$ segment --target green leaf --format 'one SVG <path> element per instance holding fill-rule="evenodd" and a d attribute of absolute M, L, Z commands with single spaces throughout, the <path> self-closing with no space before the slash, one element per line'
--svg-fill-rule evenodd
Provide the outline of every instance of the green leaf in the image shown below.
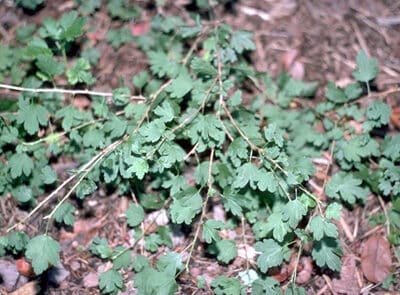
<path fill-rule="evenodd" d="M 76 195 L 79 199 L 83 199 L 88 195 L 92 193 L 97 189 L 97 185 L 96 184 L 92 179 L 86 178 L 81 181 L 81 183 L 77 186 L 76 191 Z"/>
<path fill-rule="evenodd" d="M 235 92 L 227 102 L 227 103 L 229 107 L 233 107 L 238 106 L 242 104 L 242 91 L 238 90 L 235 91 Z"/>
<path fill-rule="evenodd" d="M 299 287 L 294 284 L 289 284 L 286 290 L 285 291 L 285 295 L 307 295 L 306 291 L 303 287 Z"/>
<path fill-rule="evenodd" d="M 224 276 L 219 276 L 213 280 L 211 284 L 211 285 L 214 290 L 215 295 L 240 295 L 241 293 L 241 288 L 239 280 L 235 278 L 228 278 Z"/>
<path fill-rule="evenodd" d="M 141 72 L 137 74 L 132 78 L 132 82 L 136 89 L 141 89 L 147 84 L 149 77 L 149 75 L 147 71 L 141 71 Z"/>
<path fill-rule="evenodd" d="M 199 144 L 197 151 L 202 152 L 208 147 L 209 148 L 218 147 L 222 145 L 225 139 L 225 133 L 221 122 L 217 119 L 215 115 L 211 114 L 203 115 L 199 114 L 192 122 L 186 131 L 186 135 L 190 138 L 192 145 Z"/>
<path fill-rule="evenodd" d="M 186 153 L 184 149 L 173 141 L 167 141 L 159 148 L 158 153 L 160 156 L 159 161 L 164 168 L 170 168 L 176 163 L 181 163 L 186 155 Z"/>
<path fill-rule="evenodd" d="M 222 262 L 227 264 L 237 256 L 237 249 L 235 241 L 226 239 L 215 242 L 218 250 L 218 252 L 217 259 Z"/>
<path fill-rule="evenodd" d="M 122 19 L 120 20 L 130 21 L 135 20 L 139 13 L 138 7 L 134 5 L 133 5 L 129 2 L 122 0 L 110 0 L 108 1 L 107 2 L 107 8 L 109 15 L 113 18 Z"/>
<path fill-rule="evenodd" d="M 175 276 L 163 271 L 163 272 L 147 267 L 135 275 L 134 281 L 134 285 L 137 289 L 138 293 L 137 295 L 146 295 L 150 294 L 159 295 L 174 295 L 177 289 L 177 285 L 175 280 Z"/>
<path fill-rule="evenodd" d="M 367 83 L 371 80 L 372 80 L 377 76 L 378 70 L 378 66 L 376 58 L 369 58 L 364 50 L 361 50 L 358 54 L 356 59 L 357 63 L 357 67 L 356 70 L 352 72 L 353 77 L 358 80 L 358 81 Z"/>
<path fill-rule="evenodd" d="M 237 175 L 234 180 L 233 185 L 235 188 L 244 188 L 248 183 L 254 190 L 256 187 L 256 183 L 259 177 L 259 172 L 258 168 L 252 163 L 251 162 L 243 164 L 241 167 L 240 166 L 237 170 Z M 261 188 L 264 188 L 264 184 L 265 182 L 263 178 L 261 181 Z"/>
<path fill-rule="evenodd" d="M 173 252 L 169 252 L 160 257 L 156 265 L 158 270 L 162 272 L 164 272 L 172 276 L 176 275 L 177 271 L 181 270 L 183 266 L 182 261 L 182 257 L 180 254 Z"/>
<path fill-rule="evenodd" d="M 154 233 L 147 236 L 145 238 L 145 249 L 153 253 L 156 252 L 163 243 L 159 234 Z"/>
<path fill-rule="evenodd" d="M 32 172 L 34 167 L 33 160 L 25 153 L 14 153 L 9 159 L 8 166 L 10 170 L 10 174 L 13 179 L 15 179 L 23 175 L 23 174 L 27 177 L 31 175 Z"/>
<path fill-rule="evenodd" d="M 51 184 L 57 181 L 57 175 L 55 171 L 49 166 L 46 166 L 42 168 L 41 173 L 41 177 L 43 181 L 44 184 Z"/>
<path fill-rule="evenodd" d="M 0 70 L 3 71 L 12 66 L 13 62 L 13 58 L 12 57 L 13 53 L 12 49 L 6 46 L 0 45 Z"/>
<path fill-rule="evenodd" d="M 137 157 L 136 157 L 130 156 L 132 157 L 128 157 L 124 160 L 127 165 L 128 163 L 129 168 L 127 169 L 127 173 L 131 175 L 135 174 L 138 179 L 143 179 L 144 175 L 148 172 L 149 168 L 149 166 L 148 162 L 144 159 Z"/>
<path fill-rule="evenodd" d="M 64 70 L 64 66 L 63 64 L 56 61 L 54 57 L 47 55 L 40 55 L 37 59 L 36 64 L 40 71 L 44 74 L 45 74 L 46 78 L 45 80 L 52 80 L 54 76 L 62 74 Z"/>
<path fill-rule="evenodd" d="M 340 220 L 341 216 L 341 213 L 342 205 L 335 202 L 329 204 L 327 208 L 326 209 L 325 214 L 327 218 L 332 219 Z"/>
<path fill-rule="evenodd" d="M 124 26 L 118 29 L 110 29 L 107 33 L 106 37 L 106 41 L 110 43 L 112 47 L 116 49 L 120 47 L 124 44 L 128 44 L 133 43 L 134 39 L 129 29 L 129 28 Z"/>
<path fill-rule="evenodd" d="M 161 78 L 165 76 L 174 77 L 179 73 L 179 69 L 180 69 L 179 65 L 176 61 L 171 59 L 163 52 L 159 51 L 155 52 L 156 51 L 152 51 L 148 53 L 149 61 L 151 71 L 159 77 Z M 180 78 L 184 81 L 185 81 L 185 77 L 183 76 Z M 179 88 L 178 84 L 176 87 Z M 190 79 L 190 77 L 187 78 Z"/>
<path fill-rule="evenodd" d="M 116 246 L 113 251 L 112 255 L 113 261 L 113 269 L 115 270 L 119 270 L 123 268 L 128 269 L 130 266 L 132 261 L 131 250 L 122 246 Z"/>
<path fill-rule="evenodd" d="M 94 129 L 90 129 L 84 134 L 83 139 L 83 145 L 86 147 L 100 148 L 104 146 L 105 144 L 105 138 L 103 130 L 101 130 L 96 128 Z"/>
<path fill-rule="evenodd" d="M 25 9 L 34 10 L 41 4 L 46 0 L 15 0 L 16 4 L 25 8 Z"/>
<path fill-rule="evenodd" d="M 29 241 L 29 237 L 23 232 L 20 232 L 16 231 L 18 232 L 13 232 L 8 235 L 7 238 L 7 243 L 6 247 L 8 251 L 10 251 L 15 255 L 20 254 L 26 247 Z"/>
<path fill-rule="evenodd" d="M 348 99 L 351 100 L 359 98 L 362 93 L 362 89 L 359 83 L 355 82 L 357 83 L 352 83 L 348 85 L 344 88 L 345 93 Z"/>
<path fill-rule="evenodd" d="M 217 70 L 207 61 L 203 59 L 196 57 L 194 58 L 193 58 L 190 65 L 194 72 L 194 73 L 208 77 L 212 78 L 213 77 L 217 74 Z"/>
<path fill-rule="evenodd" d="M 262 294 L 275 295 L 281 295 L 282 293 L 279 282 L 274 279 L 271 277 L 267 277 L 264 279 L 258 279 L 253 282 L 251 295 L 258 295 Z"/>
<path fill-rule="evenodd" d="M 144 136 L 144 137 L 147 142 L 157 142 L 163 135 L 165 131 L 165 124 L 159 119 L 155 119 L 157 120 L 154 120 L 149 123 L 144 124 L 140 129 L 139 131 L 142 136 Z"/>
<path fill-rule="evenodd" d="M 307 213 L 307 209 L 306 206 L 297 199 L 293 200 L 288 201 L 283 208 L 282 213 L 282 217 L 283 221 L 287 222 L 293 229 L 296 228 L 299 223 L 302 219 Z"/>
<path fill-rule="evenodd" d="M 141 206 L 136 204 L 131 204 L 126 212 L 127 222 L 130 227 L 135 227 L 141 223 L 144 219 L 145 212 Z"/>
<path fill-rule="evenodd" d="M 68 203 L 64 203 L 55 211 L 54 218 L 56 222 L 61 223 L 72 226 L 74 223 L 74 213 L 75 209 L 74 206 Z"/>
<path fill-rule="evenodd" d="M 26 56 L 29 58 L 36 58 L 40 56 L 52 56 L 53 53 L 44 40 L 37 37 L 34 37 L 29 41 L 28 46 L 26 52 Z"/>
<path fill-rule="evenodd" d="M 318 82 L 305 82 L 289 78 L 285 84 L 282 90 L 279 94 L 281 95 L 279 96 L 287 96 L 290 98 L 297 97 L 295 96 L 302 97 L 313 97 L 318 87 Z M 279 98 L 280 101 L 283 98 Z M 287 104 L 281 104 L 284 106 Z"/>
<path fill-rule="evenodd" d="M 173 248 L 172 233 L 169 226 L 161 226 L 161 225 L 157 227 L 157 234 L 159 235 L 161 243 L 164 245 L 165 245 L 170 248 Z"/>
<path fill-rule="evenodd" d="M 267 272 L 269 268 L 281 265 L 283 261 L 284 255 L 284 249 L 277 243 L 271 239 L 265 239 L 261 242 L 257 242 L 255 245 L 255 250 L 261 252 L 257 259 L 257 265 L 263 273 Z"/>
<path fill-rule="evenodd" d="M 227 155 L 228 155 L 235 167 L 237 167 L 241 165 L 242 161 L 243 160 L 247 159 L 249 155 L 248 152 L 247 148 L 247 144 L 241 137 L 237 137 L 239 138 L 234 139 L 229 146 L 227 151 Z"/>
<path fill-rule="evenodd" d="M 311 219 L 310 226 L 310 230 L 313 234 L 315 240 L 319 241 L 320 240 L 324 237 L 330 237 L 334 238 L 338 237 L 338 234 L 337 227 L 332 223 L 320 216 L 316 216 Z"/>
<path fill-rule="evenodd" d="M 312 256 L 315 261 L 317 265 L 321 267 L 326 266 L 334 271 L 341 271 L 341 262 L 340 258 L 341 252 L 340 248 L 339 243 L 336 239 L 329 238 L 325 238 L 315 243 L 312 252 Z"/>
<path fill-rule="evenodd" d="M 30 240 L 27 245 L 25 254 L 27 258 L 31 260 L 32 264 L 35 274 L 39 275 L 49 268 L 49 266 L 54 266 L 58 265 L 60 261 L 59 254 L 61 249 L 59 243 L 54 240 L 48 235 L 38 235 Z"/>
<path fill-rule="evenodd" d="M 173 120 L 175 116 L 175 112 L 171 102 L 170 103 L 167 99 L 166 101 L 163 101 L 163 103 L 155 108 L 154 111 L 155 114 L 160 117 L 161 120 L 166 123 L 167 122 L 169 122 Z"/>
<path fill-rule="evenodd" d="M 328 82 L 326 89 L 326 96 L 328 99 L 329 100 L 335 103 L 340 104 L 344 103 L 348 101 L 348 98 L 344 90 L 336 86 L 336 84 L 332 82 Z"/>
<path fill-rule="evenodd" d="M 79 17 L 77 12 L 75 11 L 70 11 L 70 12 L 63 14 L 59 22 L 61 27 L 63 30 L 61 34 L 60 35 L 60 39 L 63 40 L 70 42 L 81 36 L 84 32 L 84 27 L 86 23 L 86 19 L 82 17 Z"/>
<path fill-rule="evenodd" d="M 194 188 L 190 188 L 180 193 L 175 196 L 172 204 L 170 207 L 170 212 L 172 220 L 175 223 L 181 224 L 182 223 L 191 224 L 193 218 L 201 211 L 202 205 L 202 199 L 198 191 Z"/>
<path fill-rule="evenodd" d="M 33 192 L 31 188 L 27 186 L 23 185 L 17 187 L 12 190 L 12 194 L 13 198 L 22 203 L 25 203 L 31 201 L 33 198 Z"/>
<path fill-rule="evenodd" d="M 364 201 L 369 193 L 368 189 L 360 187 L 362 180 L 355 178 L 350 174 L 343 172 L 339 172 L 334 175 L 328 183 L 325 191 L 327 195 L 332 198 L 341 199 L 353 205 L 357 199 Z"/>
<path fill-rule="evenodd" d="M 18 124 L 23 124 L 25 130 L 31 135 L 35 134 L 39 130 L 39 126 L 47 126 L 48 122 L 48 112 L 45 107 L 37 104 L 30 104 L 26 99 L 20 99 L 18 103 L 19 109 L 17 120 Z"/>
<path fill-rule="evenodd" d="M 89 62 L 85 59 L 81 58 L 75 64 L 73 68 L 67 70 L 66 73 L 68 80 L 68 82 L 72 85 L 74 85 L 78 83 L 84 83 L 88 85 L 91 85 L 95 83 L 95 79 L 92 75 L 90 71 L 90 66 Z"/>
<path fill-rule="evenodd" d="M 368 106 L 366 116 L 367 116 L 367 120 L 363 125 L 363 130 L 367 132 L 373 129 L 374 128 L 378 128 L 384 125 L 386 125 L 390 122 L 391 112 L 392 111 L 390 106 L 383 102 L 379 101 L 374 101 Z"/>
<path fill-rule="evenodd" d="M 102 258 L 103 259 L 110 258 L 113 254 L 112 250 L 108 244 L 107 240 L 104 238 L 95 237 L 92 242 L 89 248 L 92 253 Z"/>
<path fill-rule="evenodd" d="M 210 219 L 212 220 L 207 220 L 203 225 L 203 229 L 202 236 L 205 241 L 210 244 L 212 242 L 221 240 L 221 238 L 219 235 L 217 230 L 220 230 L 224 228 L 224 224 L 222 221 L 216 220 Z"/>
<path fill-rule="evenodd" d="M 181 98 L 187 94 L 193 87 L 193 82 L 188 72 L 186 71 L 181 71 L 179 75 L 174 79 L 173 79 L 171 84 L 166 88 L 166 91 L 169 92 L 170 96 L 173 98 Z"/>
<path fill-rule="evenodd" d="M 383 146 L 383 153 L 387 158 L 392 160 L 393 161 L 400 160 L 400 136 L 398 133 L 397 135 L 389 136 L 386 137 L 384 142 L 382 146 Z"/>
<path fill-rule="evenodd" d="M 268 217 L 268 221 L 265 223 L 259 223 L 257 227 L 255 227 L 256 235 L 259 239 L 266 236 L 272 231 L 273 236 L 277 241 L 282 242 L 287 233 L 291 231 L 290 227 L 289 227 L 288 223 L 287 223 L 283 221 L 283 217 L 281 212 L 274 212 Z"/>
<path fill-rule="evenodd" d="M 241 54 L 243 51 L 248 50 L 253 50 L 255 49 L 255 45 L 252 39 L 253 33 L 244 31 L 236 31 L 232 33 L 231 41 L 231 45 L 234 50 L 238 53 Z"/>
<path fill-rule="evenodd" d="M 82 14 L 87 15 L 89 15 L 93 13 L 98 9 L 100 8 L 102 3 L 101 0 L 75 0 L 75 2 L 79 8 L 79 10 Z"/>
<path fill-rule="evenodd" d="M 381 166 L 383 170 L 383 174 L 382 176 L 379 180 L 379 188 L 382 192 L 383 194 L 387 196 L 391 194 L 391 193 L 396 196 L 400 194 L 400 166 L 396 165 L 392 162 L 391 162 L 386 159 L 382 159 L 380 162 L 380 168 Z"/>
<path fill-rule="evenodd" d="M 102 292 L 102 294 L 116 294 L 123 289 L 124 285 L 123 278 L 121 274 L 117 271 L 113 269 L 101 273 L 99 277 L 99 286 Z"/>
<path fill-rule="evenodd" d="M 71 105 L 70 105 L 63 108 L 61 108 L 56 112 L 55 116 L 58 120 L 59 119 L 63 118 L 62 123 L 61 122 L 62 128 L 66 131 L 70 131 L 72 127 L 78 125 L 86 119 L 86 117 L 87 117 L 85 113 L 80 111 Z"/>
<path fill-rule="evenodd" d="M 123 120 L 118 117 L 114 115 L 110 115 L 112 119 L 104 124 L 104 131 L 110 135 L 111 139 L 114 139 L 119 138 L 124 135 L 127 128 L 127 121 Z"/>
<path fill-rule="evenodd" d="M 338 145 L 337 149 L 338 149 L 337 157 L 340 159 L 344 158 L 346 160 L 350 162 L 360 162 L 362 158 L 370 157 L 379 155 L 379 147 L 378 143 L 374 140 L 370 138 L 369 134 L 360 134 L 362 135 L 357 135 L 347 141 L 341 141 Z"/>
<path fill-rule="evenodd" d="M 267 142 L 271 142 L 275 143 L 278 147 L 282 147 L 284 142 L 284 132 L 278 128 L 278 126 L 274 123 L 272 123 L 268 125 L 268 126 L 264 131 L 264 136 L 267 141 Z"/>
<path fill-rule="evenodd" d="M 128 104 L 130 96 L 130 92 L 129 88 L 123 87 L 121 88 L 117 88 L 113 90 L 113 94 L 112 99 L 116 106 L 123 106 L 127 104 Z"/>
<path fill-rule="evenodd" d="M 136 255 L 132 264 L 133 268 L 135 272 L 139 272 L 147 268 L 149 268 L 149 261 L 147 257 L 143 255 Z"/>

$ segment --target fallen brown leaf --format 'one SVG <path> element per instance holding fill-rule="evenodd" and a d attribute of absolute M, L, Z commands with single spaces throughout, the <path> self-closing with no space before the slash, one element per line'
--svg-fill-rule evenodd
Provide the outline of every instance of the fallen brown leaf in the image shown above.
<path fill-rule="evenodd" d="M 351 255 L 345 255 L 342 259 L 342 268 L 340 274 L 340 279 L 333 279 L 332 284 L 333 290 L 337 292 L 343 294 L 355 295 L 360 293 L 360 288 L 357 283 L 356 270 L 356 260 L 354 255 L 350 254 Z"/>
<path fill-rule="evenodd" d="M 23 275 L 27 277 L 33 276 L 34 274 L 32 267 L 32 265 L 23 257 L 21 258 L 20 258 L 15 261 L 18 272 Z"/>
<path fill-rule="evenodd" d="M 368 240 L 363 242 L 361 246 L 362 251 L 361 254 L 361 268 L 364 275 L 369 281 L 375 283 L 379 283 L 385 280 L 385 278 L 389 275 L 392 262 L 390 247 L 389 243 L 385 237 L 381 235 L 372 235 Z"/>
<path fill-rule="evenodd" d="M 396 128 L 399 129 L 400 129 L 400 107 L 395 107 L 392 109 L 391 120 L 391 121 Z"/>
<path fill-rule="evenodd" d="M 298 267 L 298 272 L 296 278 L 296 283 L 300 284 L 304 284 L 308 282 L 311 279 L 313 271 L 313 266 L 311 257 L 302 257 L 300 260 L 300 264 Z"/>

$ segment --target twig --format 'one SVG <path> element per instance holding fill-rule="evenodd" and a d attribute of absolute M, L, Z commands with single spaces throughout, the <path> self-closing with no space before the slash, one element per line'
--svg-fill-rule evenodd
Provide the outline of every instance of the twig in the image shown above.
<path fill-rule="evenodd" d="M 60 138 L 60 137 L 65 135 L 70 132 L 79 130 L 85 127 L 89 126 L 98 122 L 109 120 L 108 118 L 99 118 L 82 124 L 70 129 L 71 130 L 56 133 L 52 133 L 47 136 L 43 138 L 41 138 L 35 141 L 29 142 L 22 142 L 23 145 L 28 146 L 32 146 L 40 143 L 43 142 L 49 141 Z M 116 112 L 115 115 L 118 116 L 124 114 L 125 112 L 123 109 L 122 111 Z"/>
<path fill-rule="evenodd" d="M 11 227 L 7 229 L 7 233 L 8 232 L 20 225 L 24 223 L 34 214 L 50 200 L 55 196 L 67 185 L 73 180 L 77 177 L 77 175 L 81 173 L 91 166 L 92 163 L 96 161 L 96 160 L 100 154 L 98 154 L 80 168 L 76 173 L 71 176 L 66 180 L 59 186 L 49 195 L 38 204 L 33 210 L 29 212 L 27 216 L 26 216 L 20 221 Z"/>
<path fill-rule="evenodd" d="M 213 147 L 211 150 L 210 157 L 208 173 L 208 179 L 207 181 L 208 185 L 208 189 L 206 198 L 204 202 L 203 203 L 201 215 L 198 224 L 193 240 L 191 244 L 188 257 L 185 264 L 185 268 L 188 272 L 189 270 L 189 265 L 193 252 L 195 246 L 197 241 L 200 230 L 203 224 L 203 220 L 204 220 L 206 214 L 208 201 L 211 195 L 212 187 L 212 167 L 215 149 Z"/>
<path fill-rule="evenodd" d="M 85 95 L 91 95 L 105 97 L 112 97 L 113 93 L 108 92 L 104 92 L 85 90 L 74 90 L 55 88 L 27 88 L 4 84 L 0 84 L 0 88 L 7 89 L 15 91 L 23 92 L 40 93 L 58 93 L 76 95 L 80 94 Z M 145 101 L 147 100 L 144 96 L 140 95 L 136 96 L 126 96 L 132 100 Z"/>
<path fill-rule="evenodd" d="M 390 236 L 390 221 L 388 213 L 383 200 L 381 196 L 379 195 L 378 194 L 378 199 L 384 213 L 385 219 L 386 219 L 385 222 L 387 233 L 388 236 Z"/>
<path fill-rule="evenodd" d="M 249 259 L 248 255 L 247 246 L 245 235 L 245 222 L 243 214 L 241 217 L 242 235 L 242 241 L 244 248 L 246 263 L 246 271 L 250 270 L 249 269 Z"/>
<path fill-rule="evenodd" d="M 330 278 L 326 275 L 324 274 L 322 275 L 331 292 L 335 295 L 337 295 L 337 294 L 334 290 L 332 286 L 332 282 Z"/>
<path fill-rule="evenodd" d="M 51 219 L 59 207 L 70 197 L 73 192 L 88 174 L 103 158 L 117 148 L 123 141 L 123 139 L 120 140 L 115 142 L 106 148 L 100 153 L 98 155 L 95 160 L 87 169 L 83 171 L 82 175 L 75 184 L 71 187 L 66 195 L 62 198 L 48 215 L 43 218 L 44 219 Z"/>

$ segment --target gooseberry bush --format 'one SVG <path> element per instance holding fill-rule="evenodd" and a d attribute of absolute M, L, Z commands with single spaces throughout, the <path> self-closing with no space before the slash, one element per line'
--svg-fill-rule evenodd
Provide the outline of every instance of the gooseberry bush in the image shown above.
<path fill-rule="evenodd" d="M 112 247 L 106 237 L 96 237 L 88 249 L 92 254 L 112 263 L 112 267 L 99 276 L 99 288 L 103 294 L 118 294 L 131 279 L 139 294 L 173 294 L 180 290 L 179 277 L 190 268 L 194 251 L 200 243 L 220 264 L 230 264 L 237 257 L 239 246 L 253 246 L 257 257 L 236 276 L 219 276 L 212 281 L 211 287 L 216 294 L 305 294 L 305 288 L 296 285 L 296 268 L 284 290 L 268 271 L 295 257 L 297 265 L 301 256 L 310 256 L 321 271 L 340 272 L 342 251 L 336 220 L 340 220 L 342 205 L 350 209 L 356 204 L 364 203 L 368 195 L 381 196 L 393 202 L 388 214 L 390 226 L 390 242 L 396 245 L 400 243 L 400 135 L 375 136 L 390 122 L 391 108 L 385 101 L 390 92 L 376 93 L 371 91 L 378 69 L 377 61 L 362 51 L 358 53 L 352 83 L 342 88 L 330 81 L 325 88 L 325 99 L 318 103 L 313 101 L 319 83 L 298 81 L 283 73 L 276 78 L 253 70 L 248 56 L 255 47 L 251 32 L 236 30 L 221 22 L 194 16 L 190 26 L 177 16 L 154 16 L 149 33 L 134 37 L 125 26 L 109 31 L 105 39 L 116 49 L 125 44 L 135 44 L 147 55 L 148 67 L 109 93 L 95 91 L 96 75 L 91 70 L 102 53 L 87 46 L 85 34 L 97 1 L 90 1 L 56 19 L 47 18 L 40 27 L 29 24 L 17 30 L 15 44 L 0 46 L 1 87 L 18 93 L 18 98 L 2 99 L 0 118 L 0 194 L 13 198 L 16 205 L 28 212 L 24 218 L 13 222 L 5 235 L 0 238 L 0 253 L 26 257 L 31 262 L 36 275 L 42 275 L 49 267 L 59 264 L 61 247 L 56 238 L 57 226 L 72 226 L 81 213 L 75 204 L 102 190 L 136 198 L 125 213 L 126 224 L 134 231 L 134 243 Z M 123 21 L 138 17 L 141 9 L 113 0 L 108 5 L 109 16 Z M 142 225 L 147 215 L 159 209 L 167 209 L 170 222 L 150 234 Z M 182 224 L 191 230 L 188 235 L 189 245 L 181 252 L 172 251 L 172 228 Z M 157 260 L 137 254 L 137 244 L 143 240 L 146 253 L 156 252 L 162 246 L 169 250 Z M 36 232 L 20 231 L 22 225 L 39 216 L 45 225 Z M 220 234 L 225 229 L 242 227 L 252 234 L 232 239 Z M 57 174 L 54 165 L 60 157 L 75 163 L 74 169 Z M 91 106 L 84 110 L 74 107 L 72 102 L 77 94 L 89 97 Z M 215 204 L 223 205 L 227 220 L 214 220 L 210 211 Z M 319 179 L 320 191 L 308 183 L 315 177 L 317 164 L 323 166 L 324 177 Z M 315 162 L 324 152 L 330 155 L 323 164 Z M 198 276 L 198 289 L 205 288 L 204 278 Z M 73 53 L 75 47 L 83 48 Z"/>

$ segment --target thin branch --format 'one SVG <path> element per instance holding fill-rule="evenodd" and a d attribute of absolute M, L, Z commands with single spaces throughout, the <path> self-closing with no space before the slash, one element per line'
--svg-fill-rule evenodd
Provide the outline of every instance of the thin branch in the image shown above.
<path fill-rule="evenodd" d="M 108 92 L 104 92 L 85 90 L 75 90 L 56 88 L 27 88 L 4 84 L 0 84 L 0 88 L 6 89 L 14 91 L 24 92 L 39 93 L 59 93 L 63 94 L 80 95 L 78 94 L 87 95 L 91 95 L 105 97 L 112 97 L 113 93 Z M 125 96 L 132 100 L 142 101 L 146 101 L 147 100 L 144 96 L 140 95 L 136 96 Z"/>
<path fill-rule="evenodd" d="M 110 153 L 118 147 L 123 141 L 122 139 L 120 140 L 115 142 L 106 148 L 97 156 L 95 161 L 91 163 L 90 167 L 89 167 L 84 171 L 83 172 L 81 176 L 75 184 L 71 187 L 66 195 L 62 198 L 48 215 L 43 218 L 43 219 L 47 219 L 51 220 L 57 210 L 71 195 L 78 186 L 83 180 L 97 164 L 101 162 L 104 157 Z"/>
<path fill-rule="evenodd" d="M 189 270 L 189 265 L 193 252 L 195 246 L 200 232 L 200 230 L 203 224 L 203 221 L 205 217 L 207 209 L 207 205 L 210 197 L 211 196 L 212 186 L 212 167 L 215 149 L 213 147 L 211 150 L 210 157 L 208 173 L 208 179 L 207 181 L 208 185 L 208 189 L 206 198 L 204 202 L 203 203 L 202 210 L 198 225 L 192 242 L 190 247 L 189 254 L 187 260 L 185 264 L 185 268 L 188 272 Z"/>

